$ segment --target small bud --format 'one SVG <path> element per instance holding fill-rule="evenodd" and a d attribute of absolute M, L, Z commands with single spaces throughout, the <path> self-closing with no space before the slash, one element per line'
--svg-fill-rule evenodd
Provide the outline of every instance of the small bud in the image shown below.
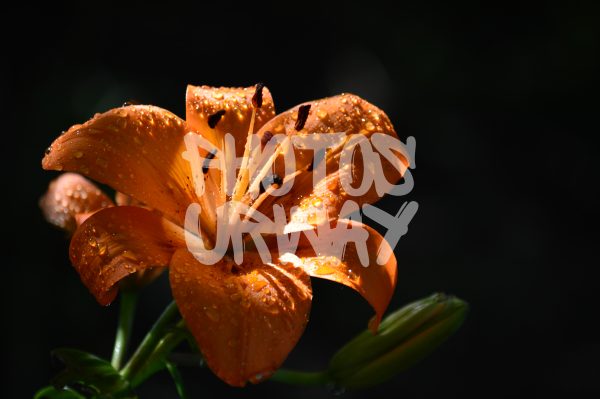
<path fill-rule="evenodd" d="M 329 373 L 338 386 L 351 389 L 369 387 L 386 381 L 423 359 L 458 329 L 464 320 L 468 309 L 468 304 L 460 299 L 442 294 L 435 294 L 427 298 L 412 303 L 391 314 L 383 320 L 376 335 L 367 330 L 357 336 L 334 355 L 329 366 Z"/>

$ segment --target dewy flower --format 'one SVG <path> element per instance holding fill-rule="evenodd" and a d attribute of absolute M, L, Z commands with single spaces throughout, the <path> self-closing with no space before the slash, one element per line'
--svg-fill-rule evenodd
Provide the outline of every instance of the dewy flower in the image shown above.
<path fill-rule="evenodd" d="M 396 284 L 396 261 L 393 253 L 382 266 L 377 263 L 377 251 L 392 252 L 387 243 L 376 231 L 354 220 L 341 219 L 354 208 L 343 209 L 344 200 L 353 200 L 358 205 L 374 202 L 384 194 L 373 188 L 357 197 L 341 189 L 340 146 L 327 150 L 324 173 L 313 187 L 312 180 L 317 168 L 313 163 L 313 151 L 294 148 L 295 160 L 291 173 L 284 163 L 282 146 L 276 147 L 271 174 L 266 179 L 266 188 L 256 195 L 249 195 L 249 191 L 258 187 L 243 170 L 249 156 L 245 141 L 254 133 L 263 143 L 278 135 L 290 137 L 341 132 L 369 137 L 378 132 L 396 138 L 392 125 L 382 111 L 357 96 L 345 94 L 300 105 L 276 116 L 271 95 L 265 87 L 218 88 L 187 86 L 186 121 L 165 110 L 152 106 L 123 106 L 95 116 L 83 125 L 75 125 L 55 140 L 42 161 L 43 169 L 75 172 L 110 186 L 119 192 L 116 206 L 90 182 L 77 174 L 65 174 L 53 183 L 41 203 L 48 220 L 68 230 L 75 229 L 70 246 L 70 259 L 84 283 L 100 304 L 106 305 L 115 299 L 119 281 L 128 276 L 168 268 L 173 296 L 187 325 L 212 371 L 227 383 L 237 386 L 265 379 L 280 366 L 300 337 L 307 322 L 312 298 L 310 276 L 336 281 L 357 290 L 375 309 L 374 328 L 378 324 L 389 302 Z M 217 210 L 230 199 L 223 180 L 224 172 L 209 166 L 216 153 L 197 148 L 198 154 L 203 160 L 201 175 L 205 190 L 199 196 L 194 185 L 199 176 L 193 167 L 185 140 L 191 134 L 208 141 L 226 158 L 222 165 L 239 171 L 232 196 L 249 209 L 273 218 L 272 204 L 282 205 L 292 221 L 300 215 L 303 225 L 330 225 L 364 229 L 367 233 L 368 267 L 362 266 L 357 248 L 349 245 L 341 257 L 323 256 L 301 239 L 294 253 L 278 254 L 275 245 L 269 245 L 272 262 L 263 262 L 256 247 L 245 240 L 243 262 L 237 264 L 228 253 L 214 264 L 201 264 L 186 245 L 186 213 L 195 204 L 200 210 L 197 237 L 207 249 L 214 246 L 221 224 Z M 391 184 L 400 180 L 402 169 L 383 159 L 380 169 Z M 358 182 L 369 169 L 357 155 L 348 169 L 353 182 Z M 283 196 L 271 195 L 273 190 L 294 177 L 293 187 Z M 233 135 L 235 148 L 227 152 L 226 133 Z M 242 156 L 241 166 L 227 161 Z"/>

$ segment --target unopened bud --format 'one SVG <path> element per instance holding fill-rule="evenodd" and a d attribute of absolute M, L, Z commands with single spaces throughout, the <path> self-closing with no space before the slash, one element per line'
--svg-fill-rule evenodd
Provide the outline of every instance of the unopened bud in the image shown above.
<path fill-rule="evenodd" d="M 363 388 L 381 383 L 412 366 L 430 353 L 458 329 L 464 320 L 468 309 L 468 304 L 460 299 L 442 294 L 435 294 L 427 298 L 412 303 L 391 314 L 382 321 L 376 335 L 366 330 L 338 351 L 330 361 L 329 374 L 341 388 Z"/>

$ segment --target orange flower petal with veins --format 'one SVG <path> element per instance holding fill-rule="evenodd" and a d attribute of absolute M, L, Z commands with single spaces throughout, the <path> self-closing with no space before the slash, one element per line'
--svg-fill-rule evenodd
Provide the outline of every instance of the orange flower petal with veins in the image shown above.
<path fill-rule="evenodd" d="M 104 209 L 94 214 L 77 229 L 71 241 L 70 248 L 71 261 L 86 286 L 102 305 L 110 304 L 117 294 L 116 282 L 136 272 L 168 266 L 172 255 L 176 248 L 184 246 L 183 229 L 147 209 L 135 207 L 119 206 Z"/>
<path fill-rule="evenodd" d="M 237 88 L 200 86 L 188 85 L 186 95 L 186 121 L 191 129 L 200 134 L 218 148 L 222 148 L 222 139 L 226 133 L 232 134 L 236 142 L 236 151 L 238 158 L 243 155 L 250 124 L 253 109 L 252 100 L 256 87 Z M 254 132 L 258 131 L 266 122 L 275 116 L 275 110 L 273 100 L 268 89 L 264 86 L 262 93 L 262 106 L 256 110 L 256 115 L 254 125 Z"/>
<path fill-rule="evenodd" d="M 60 176 L 51 182 L 47 191 L 40 200 L 39 204 L 46 219 L 50 223 L 60 228 L 72 233 L 78 225 L 82 223 L 86 218 L 95 212 L 106 207 L 114 205 L 111 199 L 105 194 L 95 185 L 87 179 L 80 175 L 73 173 L 65 173 Z"/>
<path fill-rule="evenodd" d="M 374 309 L 376 313 L 375 318 L 369 327 L 375 332 L 393 296 L 397 278 L 397 264 L 396 259 L 387 241 L 376 231 L 370 227 L 359 222 L 341 219 L 337 221 L 337 225 L 343 224 L 349 227 L 366 229 L 369 235 L 366 245 L 369 261 L 366 267 L 362 265 L 355 245 L 351 244 L 347 245 L 342 259 L 330 256 L 318 256 L 304 235 L 301 235 L 299 246 L 295 253 L 296 258 L 292 257 L 291 263 L 303 268 L 310 276 L 334 281 L 345 285 L 353 289 L 362 295 Z M 377 264 L 378 251 L 381 245 L 386 246 L 390 251 L 391 255 L 386 264 L 382 265 Z"/>
<path fill-rule="evenodd" d="M 356 153 L 347 169 L 340 169 L 339 163 L 343 144 L 327 153 L 325 178 L 313 185 L 313 170 L 312 166 L 314 154 L 312 150 L 294 149 L 296 164 L 295 170 L 301 171 L 294 179 L 294 185 L 286 195 L 279 197 L 265 195 L 265 198 L 257 210 L 272 218 L 272 207 L 274 203 L 281 204 L 287 209 L 296 206 L 300 206 L 299 213 L 295 218 L 314 225 L 325 222 L 318 214 L 322 208 L 326 208 L 331 220 L 348 216 L 340 213 L 342 206 L 346 200 L 353 200 L 359 205 L 376 202 L 382 197 L 376 191 L 374 185 L 363 195 L 351 196 L 342 189 L 340 179 L 341 173 L 350 173 L 350 182 L 353 187 L 358 187 L 366 173 L 378 173 L 378 169 L 368 170 L 363 163 L 362 153 L 359 147 L 356 148 Z M 270 132 L 270 134 L 285 134 L 289 136 L 300 136 L 313 134 L 344 133 L 348 136 L 354 134 L 361 134 L 368 138 L 375 133 L 383 133 L 398 138 L 392 125 L 385 113 L 375 106 L 357 96 L 350 94 L 344 94 L 302 104 L 278 115 L 262 127 L 258 133 L 261 137 Z M 394 184 L 402 177 L 400 171 L 384 158 L 380 157 L 384 176 L 389 183 Z M 310 105 L 309 114 L 301 130 L 297 131 L 298 110 L 304 105 Z M 285 179 L 284 162 L 275 162 L 275 172 Z M 404 166 L 409 163 L 403 158 Z"/>
<path fill-rule="evenodd" d="M 257 253 L 244 253 L 244 262 L 239 269 L 232 271 L 232 262 L 225 259 L 215 265 L 201 265 L 185 248 L 175 252 L 170 267 L 170 278 L 173 295 L 188 328 L 194 336 L 209 367 L 221 379 L 233 386 L 242 386 L 248 381 L 257 382 L 270 376 L 282 363 L 300 338 L 308 319 L 312 295 L 309 276 L 302 269 L 280 264 L 263 265 Z"/>
<path fill-rule="evenodd" d="M 54 141 L 49 152 L 44 158 L 42 164 L 45 169 L 72 171 L 80 173 L 105 184 L 134 198 L 161 212 L 167 219 L 182 225 L 188 205 L 197 201 L 192 181 L 189 163 L 181 157 L 185 149 L 183 138 L 187 131 L 185 122 L 173 114 L 158 107 L 137 105 L 114 109 L 96 116 L 84 124 L 74 126 Z"/>

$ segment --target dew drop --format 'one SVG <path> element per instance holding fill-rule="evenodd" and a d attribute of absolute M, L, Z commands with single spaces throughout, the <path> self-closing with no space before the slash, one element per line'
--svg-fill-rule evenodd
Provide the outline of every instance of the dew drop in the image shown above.
<path fill-rule="evenodd" d="M 107 168 L 108 166 L 108 161 L 104 159 L 100 158 L 97 158 L 96 160 L 96 164 L 104 168 Z"/>
<path fill-rule="evenodd" d="M 220 316 L 217 310 L 212 308 L 206 308 L 205 311 L 206 314 L 209 319 L 215 322 L 217 322 L 220 320 Z"/>
<path fill-rule="evenodd" d="M 258 292 L 262 290 L 266 285 L 267 287 L 267 282 L 261 280 L 254 282 L 253 287 L 254 291 Z"/>
<path fill-rule="evenodd" d="M 336 271 L 334 269 L 326 265 L 321 265 L 317 266 L 314 272 L 315 274 L 320 275 L 327 275 L 332 274 Z"/>

